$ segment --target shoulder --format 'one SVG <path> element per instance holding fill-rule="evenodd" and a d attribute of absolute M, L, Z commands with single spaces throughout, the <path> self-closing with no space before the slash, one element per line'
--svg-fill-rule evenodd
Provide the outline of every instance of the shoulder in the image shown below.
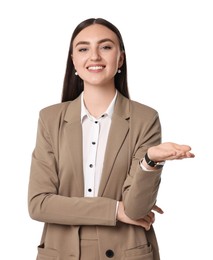
<path fill-rule="evenodd" d="M 68 101 L 66 102 L 54 104 L 43 108 L 39 111 L 39 116 L 46 121 L 47 119 L 51 121 L 62 116 L 66 113 L 67 109 L 69 106 L 71 102 L 72 101 Z"/>
<path fill-rule="evenodd" d="M 154 117 L 158 115 L 158 114 L 157 110 L 149 106 L 139 102 L 125 97 L 119 92 L 118 93 L 117 100 L 115 106 L 115 113 L 123 117 L 129 118 L 127 117 L 136 118 L 141 118 L 141 116 L 144 118 L 150 117 Z"/>
<path fill-rule="evenodd" d="M 143 117 L 144 118 L 151 118 L 158 117 L 158 111 L 154 108 L 150 106 L 144 104 L 133 100 L 130 100 L 130 112 L 131 116 L 139 118 Z"/>

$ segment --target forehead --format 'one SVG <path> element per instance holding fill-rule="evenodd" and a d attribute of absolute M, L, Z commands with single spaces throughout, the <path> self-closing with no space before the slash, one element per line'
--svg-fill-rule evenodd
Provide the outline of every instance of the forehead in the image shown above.
<path fill-rule="evenodd" d="M 74 47 L 78 42 L 83 41 L 92 42 L 90 43 L 98 42 L 103 39 L 109 39 L 113 41 L 114 43 L 119 44 L 119 41 L 117 35 L 111 30 L 107 27 L 102 25 L 97 24 L 93 24 L 85 28 L 81 31 L 78 33 L 73 42 Z"/>

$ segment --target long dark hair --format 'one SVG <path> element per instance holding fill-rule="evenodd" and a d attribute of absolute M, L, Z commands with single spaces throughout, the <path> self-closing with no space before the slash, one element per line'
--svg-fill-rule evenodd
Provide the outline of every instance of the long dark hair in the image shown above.
<path fill-rule="evenodd" d="M 115 33 L 117 35 L 119 42 L 121 51 L 125 52 L 124 53 L 124 59 L 123 64 L 121 68 L 121 73 L 117 73 L 114 78 L 115 82 L 115 86 L 118 91 L 122 93 L 125 97 L 129 98 L 129 94 L 127 80 L 127 68 L 125 50 L 124 45 L 121 34 L 120 33 L 118 29 L 111 23 L 104 19 L 100 18 L 92 18 L 85 20 L 78 25 L 75 29 L 73 33 L 71 38 L 68 56 L 63 86 L 62 95 L 62 102 L 69 101 L 73 100 L 79 96 L 83 90 L 84 86 L 83 85 L 83 81 L 80 77 L 75 75 L 75 70 L 73 62 L 71 57 L 73 50 L 73 41 L 80 31 L 89 26 L 95 24 L 99 24 L 105 26 Z"/>

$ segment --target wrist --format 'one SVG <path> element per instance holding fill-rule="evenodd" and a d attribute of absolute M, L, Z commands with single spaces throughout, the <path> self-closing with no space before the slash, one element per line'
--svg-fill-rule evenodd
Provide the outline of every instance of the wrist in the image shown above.
<path fill-rule="evenodd" d="M 155 169 L 159 169 L 163 167 L 165 163 L 165 161 L 162 161 L 158 162 L 150 159 L 148 155 L 148 153 L 146 153 L 144 159 L 145 163 L 150 167 Z M 144 166 L 146 167 L 145 164 Z"/>

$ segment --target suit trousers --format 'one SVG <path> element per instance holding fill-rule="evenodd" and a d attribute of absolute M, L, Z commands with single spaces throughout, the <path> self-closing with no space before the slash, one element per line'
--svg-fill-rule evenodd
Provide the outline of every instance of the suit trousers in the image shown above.
<path fill-rule="evenodd" d="M 80 260 L 99 260 L 100 258 L 99 259 L 98 241 L 96 227 L 92 226 L 82 226 L 80 230 Z"/>

